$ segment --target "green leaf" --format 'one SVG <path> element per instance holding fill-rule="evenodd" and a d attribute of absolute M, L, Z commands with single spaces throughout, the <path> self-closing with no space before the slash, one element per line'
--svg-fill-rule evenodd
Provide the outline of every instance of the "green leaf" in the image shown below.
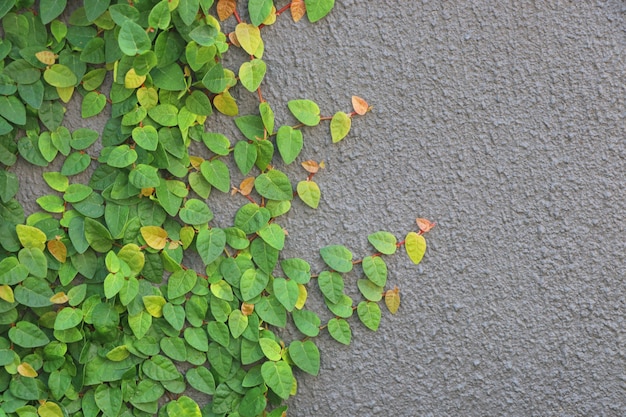
<path fill-rule="evenodd" d="M 91 163 L 91 159 L 89 154 L 78 152 L 73 152 L 67 157 L 62 166 L 61 170 L 61 174 L 69 176 L 78 174 L 86 170 Z"/>
<path fill-rule="evenodd" d="M 230 314 L 228 320 L 228 326 L 233 338 L 237 339 L 246 329 L 248 325 L 248 317 L 244 315 L 239 309 L 234 309 Z"/>
<path fill-rule="evenodd" d="M 142 310 L 134 314 L 128 314 L 128 322 L 131 329 L 136 338 L 140 339 L 145 336 L 152 324 L 152 317 L 146 310 Z"/>
<path fill-rule="evenodd" d="M 257 239 L 252 241 L 250 248 L 250 253 L 252 254 L 252 258 L 254 262 L 260 269 L 269 274 L 271 274 L 275 267 L 277 263 L 278 259 L 279 251 L 267 244 L 263 240 Z"/>
<path fill-rule="evenodd" d="M 156 128 L 150 125 L 142 126 L 135 127 L 132 131 L 132 137 L 136 144 L 142 148 L 149 151 L 156 151 L 158 144 L 158 134 Z"/>
<path fill-rule="evenodd" d="M 1 4 L 3 5 L 0 5 L 0 18 L 4 17 L 11 9 L 15 6 L 16 0 L 6 0 L 6 1 Z"/>
<path fill-rule="evenodd" d="M 286 275 L 297 283 L 302 284 L 306 284 L 310 281 L 311 277 L 311 269 L 310 264 L 302 259 L 298 258 L 289 258 L 281 261 L 280 265 Z"/>
<path fill-rule="evenodd" d="M 149 14 L 148 20 L 150 27 L 157 28 L 162 30 L 166 30 L 170 24 L 171 18 L 171 14 L 169 8 L 169 1 L 163 0 L 156 4 L 152 9 Z"/>
<path fill-rule="evenodd" d="M 321 192 L 319 186 L 314 181 L 308 180 L 302 180 L 297 185 L 297 190 L 298 196 L 305 204 L 314 209 L 316 209 L 319 205 L 320 200 L 321 196 Z"/>
<path fill-rule="evenodd" d="M 128 145 L 124 144 L 125 145 L 120 145 L 114 148 L 109 155 L 107 160 L 107 164 L 112 167 L 119 168 L 123 168 L 129 166 L 137 160 L 137 152 Z"/>
<path fill-rule="evenodd" d="M 235 162 L 237 166 L 243 175 L 247 175 L 250 171 L 254 165 L 257 158 L 258 152 L 257 147 L 252 144 L 242 140 L 237 143 L 234 148 L 234 156 Z"/>
<path fill-rule="evenodd" d="M 249 91 L 254 92 L 258 89 L 266 73 L 267 67 L 265 62 L 260 59 L 254 59 L 247 62 L 245 62 L 241 65 L 239 71 L 239 76 L 241 84 Z"/>
<path fill-rule="evenodd" d="M 265 409 L 267 405 L 267 400 L 265 396 L 267 389 L 264 387 L 259 386 L 248 390 L 242 399 L 238 409 L 239 415 L 242 417 L 255 417 L 261 414 Z"/>
<path fill-rule="evenodd" d="M 50 0 L 46 1 L 42 1 L 40 7 L 40 18 L 43 24 L 48 24 L 57 17 L 65 10 L 67 4 L 67 0 Z"/>
<path fill-rule="evenodd" d="M 397 246 L 397 241 L 394 235 L 388 232 L 380 231 L 375 233 L 368 235 L 368 241 L 373 245 L 375 249 L 384 254 L 389 255 L 395 253 Z"/>
<path fill-rule="evenodd" d="M 288 177 L 282 172 L 274 169 L 259 175 L 255 180 L 255 189 L 263 197 L 273 200 L 291 200 L 293 197 L 293 192 L 291 184 Z"/>
<path fill-rule="evenodd" d="M 8 332 L 8 336 L 11 341 L 17 345 L 24 348 L 33 348 L 47 345 L 50 341 L 46 334 L 34 324 L 24 321 L 19 321 L 15 326 L 10 328 Z"/>
<path fill-rule="evenodd" d="M 215 386 L 216 386 L 214 378 L 210 371 L 204 367 L 199 367 L 195 368 L 192 368 L 187 371 L 185 376 L 190 386 L 199 391 L 212 396 L 215 392 Z"/>
<path fill-rule="evenodd" d="M 158 187 L 160 183 L 160 178 L 158 172 L 158 168 L 150 165 L 144 164 L 137 164 L 130 172 L 128 177 L 130 184 L 140 189 L 154 187 Z"/>
<path fill-rule="evenodd" d="M 224 69 L 220 62 L 214 65 L 207 71 L 202 80 L 202 84 L 211 92 L 217 94 L 222 93 L 228 86 L 229 78 L 224 71 Z"/>
<path fill-rule="evenodd" d="M 332 142 L 336 143 L 342 140 L 349 133 L 351 126 L 351 118 L 345 113 L 340 111 L 340 112 L 335 113 L 331 120 L 330 127 Z"/>
<path fill-rule="evenodd" d="M 202 133 L 202 140 L 209 150 L 219 155 L 229 155 L 230 151 L 231 144 L 227 137 L 221 134 L 215 133 Z"/>
<path fill-rule="evenodd" d="M 14 285 L 19 283 L 23 281 L 28 276 L 29 270 L 24 265 L 20 264 L 19 260 L 15 257 L 8 257 L 0 261 L 0 285 Z"/>
<path fill-rule="evenodd" d="M 78 326 L 83 320 L 83 315 L 82 310 L 70 307 L 67 307 L 60 310 L 57 314 L 54 324 L 54 330 L 64 330 L 72 328 Z"/>
<path fill-rule="evenodd" d="M 30 274 L 36 277 L 42 278 L 46 277 L 47 273 L 48 264 L 47 259 L 42 251 L 38 248 L 29 248 L 25 247 L 19 251 L 18 256 L 19 261 L 23 265 L 28 269 Z"/>
<path fill-rule="evenodd" d="M 117 417 L 121 409 L 123 400 L 122 391 L 123 390 L 104 384 L 97 386 L 95 393 L 95 402 L 99 409 L 103 411 L 104 417 Z"/>
<path fill-rule="evenodd" d="M 94 116 L 98 114 L 103 110 L 106 105 L 106 96 L 98 92 L 92 91 L 85 95 L 82 102 L 81 113 L 82 118 L 88 118 Z"/>
<path fill-rule="evenodd" d="M 223 300 L 230 301 L 234 299 L 232 288 L 229 283 L 222 279 L 216 282 L 210 284 L 210 290 L 213 295 Z"/>
<path fill-rule="evenodd" d="M 227 193 L 230 191 L 230 174 L 227 165 L 219 160 L 214 160 L 212 161 L 203 161 L 200 167 L 202 175 L 210 184 L 222 192 Z"/>
<path fill-rule="evenodd" d="M 273 5 L 273 0 L 250 0 L 248 4 L 248 8 L 250 19 L 253 25 L 258 27 L 260 25 L 268 18 L 271 12 Z"/>
<path fill-rule="evenodd" d="M 291 367 L 285 362 L 281 360 L 276 362 L 270 361 L 263 363 L 261 370 L 262 375 L 265 382 L 270 389 L 277 394 L 280 398 L 285 399 L 289 397 L 294 381 L 293 373 Z"/>
<path fill-rule="evenodd" d="M 334 6 L 335 0 L 305 0 L 305 4 L 308 20 L 313 23 L 321 19 L 327 15 L 331 11 Z"/>
<path fill-rule="evenodd" d="M 208 336 L 206 331 L 202 328 L 191 327 L 187 327 L 184 332 L 184 339 L 190 346 L 199 351 L 204 352 L 208 352 Z"/>
<path fill-rule="evenodd" d="M 240 208 L 235 215 L 234 225 L 246 234 L 256 233 L 258 231 L 267 224 L 271 217 L 269 210 L 263 207 L 259 207 L 257 204 L 249 203 Z"/>
<path fill-rule="evenodd" d="M 7 96 L 0 96 L 0 115 L 9 121 L 16 124 L 20 125 L 24 125 L 26 122 L 26 110 L 24 105 L 17 97 L 13 96 L 5 97 Z"/>
<path fill-rule="evenodd" d="M 92 22 L 102 15 L 108 8 L 111 0 L 84 0 L 84 5 L 86 16 L 89 22 Z"/>
<path fill-rule="evenodd" d="M 175 329 L 179 331 L 183 328 L 185 320 L 185 312 L 183 307 L 179 305 L 174 305 L 167 302 L 163 307 L 163 316 L 168 323 Z"/>
<path fill-rule="evenodd" d="M 170 127 L 177 126 L 178 122 L 178 110 L 175 105 L 169 104 L 160 104 L 148 110 L 148 115 L 156 122 L 163 126 L 168 126 Z"/>
<path fill-rule="evenodd" d="M 181 220 L 187 224 L 192 225 L 201 225 L 207 223 L 213 219 L 213 214 L 209 207 L 203 201 L 196 199 L 189 199 L 185 204 L 185 206 L 180 210 L 179 215 Z"/>
<path fill-rule="evenodd" d="M 284 327 L 286 324 L 287 316 L 285 308 L 282 305 L 274 296 L 270 296 L 266 297 L 262 297 L 260 301 L 255 304 L 255 311 L 259 318 L 271 325 L 278 327 Z"/>
<path fill-rule="evenodd" d="M 243 302 L 244 301 L 248 301 L 253 299 L 262 293 L 269 281 L 269 277 L 264 271 L 253 269 L 249 269 L 244 272 L 240 280 L 240 289 Z"/>
<path fill-rule="evenodd" d="M 174 272 L 169 278 L 168 281 L 168 299 L 174 299 L 180 297 L 184 295 L 193 289 L 196 284 L 197 280 L 197 274 L 192 270 L 182 270 Z"/>
<path fill-rule="evenodd" d="M 67 202 L 72 203 L 76 203 L 81 201 L 88 197 L 93 191 L 92 188 L 84 184 L 76 183 L 77 184 L 72 184 L 68 186 L 62 198 Z"/>
<path fill-rule="evenodd" d="M 261 228 L 257 233 L 268 245 L 278 250 L 282 250 L 284 248 L 285 238 L 285 233 L 283 229 L 277 223 L 271 223 L 273 224 L 268 224 Z"/>
<path fill-rule="evenodd" d="M 320 110 L 317 104 L 310 100 L 292 100 L 288 102 L 288 107 L 292 114 L 302 123 L 307 126 L 315 126 L 319 124 L 320 120 Z"/>
<path fill-rule="evenodd" d="M 156 355 L 142 363 L 142 371 L 151 379 L 157 381 L 169 381 L 174 380 L 180 377 L 180 374 L 171 360 L 161 355 Z"/>
<path fill-rule="evenodd" d="M 226 236 L 223 230 L 218 228 L 213 228 L 208 230 L 202 230 L 198 233 L 196 241 L 196 248 L 205 265 L 208 265 L 218 258 L 224 250 L 226 243 Z"/>
<path fill-rule="evenodd" d="M 17 193 L 19 189 L 19 182 L 17 177 L 14 173 L 2 170 L 0 172 L 0 202 L 6 203 L 14 197 Z"/>
<path fill-rule="evenodd" d="M 264 354 L 268 359 L 273 361 L 277 361 L 281 359 L 281 353 L 282 349 L 280 345 L 274 340 L 270 338 L 265 338 L 263 337 L 259 339 L 259 344 Z"/>
<path fill-rule="evenodd" d="M 142 54 L 150 50 L 152 45 L 150 40 L 144 28 L 131 20 L 126 20 L 122 25 L 118 37 L 118 42 L 120 50 L 126 55 L 130 56 L 134 56 L 138 54 Z"/>
<path fill-rule="evenodd" d="M 208 25 L 199 25 L 190 32 L 189 33 L 189 37 L 199 45 L 207 47 L 212 46 L 216 42 L 219 31 L 215 27 Z"/>
<path fill-rule="evenodd" d="M 316 345 L 312 341 L 308 340 L 303 342 L 299 341 L 293 341 L 289 346 L 289 356 L 295 364 L 297 366 L 304 371 L 312 375 L 317 376 L 320 369 L 320 353 Z"/>
<path fill-rule="evenodd" d="M 316 337 L 319 333 L 320 329 L 321 321 L 318 315 L 312 311 L 306 310 L 295 310 L 291 313 L 295 324 L 299 331 L 305 335 L 311 337 Z"/>
<path fill-rule="evenodd" d="M 275 278 L 273 282 L 273 287 L 274 293 L 279 302 L 284 306 L 286 310 L 291 312 L 295 307 L 298 300 L 299 294 L 299 289 L 298 285 L 295 281 L 289 280 L 282 278 Z"/>
<path fill-rule="evenodd" d="M 366 276 L 375 284 L 381 287 L 385 286 L 387 279 L 388 272 L 386 263 L 384 261 L 381 257 L 375 257 L 370 256 L 363 258 L 362 264 L 363 270 Z"/>
<path fill-rule="evenodd" d="M 284 125 L 279 128 L 276 137 L 276 143 L 280 154 L 283 160 L 287 164 L 292 163 L 300 153 L 303 147 L 303 137 L 301 131 L 293 128 L 290 126 Z"/>
<path fill-rule="evenodd" d="M 380 324 L 381 318 L 381 312 L 380 308 L 376 302 L 369 302 L 363 301 L 358 304 L 357 309 L 357 313 L 362 323 L 368 328 L 373 331 L 377 330 Z"/>
<path fill-rule="evenodd" d="M 421 261 L 425 253 L 427 247 L 425 238 L 421 235 L 415 232 L 410 232 L 406 235 L 405 242 L 405 247 L 407 254 L 411 260 L 415 264 L 419 264 Z"/>
<path fill-rule="evenodd" d="M 50 85 L 54 87 L 63 88 L 75 86 L 78 81 L 76 76 L 69 67 L 61 64 L 54 64 L 46 69 L 43 74 L 46 82 Z"/>
<path fill-rule="evenodd" d="M 338 272 L 343 273 L 351 271 L 353 267 L 352 261 L 353 255 L 345 246 L 339 245 L 331 245 L 320 249 L 320 253 L 325 263 L 331 268 Z"/>
<path fill-rule="evenodd" d="M 362 294 L 367 300 L 376 302 L 382 299 L 383 288 L 377 285 L 368 279 L 359 279 L 357 282 L 357 286 Z"/>
<path fill-rule="evenodd" d="M 343 295 L 344 283 L 343 279 L 339 273 L 335 272 L 324 271 L 318 275 L 318 284 L 321 290 L 325 297 L 329 299 L 333 303 L 337 303 Z"/>
<path fill-rule="evenodd" d="M 328 329 L 330 335 L 337 341 L 343 344 L 348 345 L 350 344 L 352 334 L 349 323 L 345 319 L 339 318 L 332 318 L 328 323 L 327 329 Z"/>
<path fill-rule="evenodd" d="M 248 115 L 246 116 L 242 116 L 235 119 L 235 123 L 237 127 L 246 138 L 250 140 L 263 140 L 265 133 L 265 128 L 262 120 L 260 116 L 252 115 Z"/>
<path fill-rule="evenodd" d="M 45 247 L 45 243 L 47 239 L 45 233 L 39 229 L 35 227 L 26 225 L 17 225 L 16 228 L 17 235 L 19 239 L 21 244 L 26 248 L 36 248 L 43 251 Z"/>
<path fill-rule="evenodd" d="M 185 25 L 190 26 L 194 21 L 198 12 L 199 4 L 199 0 L 180 0 L 179 5 L 177 9 L 181 19 Z"/>
<path fill-rule="evenodd" d="M 111 248 L 113 243 L 113 239 L 107 228 L 99 222 L 90 218 L 85 218 L 84 228 L 86 240 L 95 251 L 103 253 L 109 251 Z"/>
<path fill-rule="evenodd" d="M 197 115 L 201 115 L 208 116 L 212 114 L 212 108 L 211 103 L 207 95 L 198 90 L 194 90 L 185 100 L 185 107 L 192 113 Z"/>

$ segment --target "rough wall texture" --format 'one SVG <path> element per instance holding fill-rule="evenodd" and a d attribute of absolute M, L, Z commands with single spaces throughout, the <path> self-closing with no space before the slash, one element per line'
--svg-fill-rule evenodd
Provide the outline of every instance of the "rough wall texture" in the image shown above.
<path fill-rule="evenodd" d="M 397 316 L 386 314 L 377 334 L 355 323 L 352 346 L 344 347 L 324 336 L 319 339 L 323 369 L 317 378 L 298 373 L 299 394 L 289 402 L 291 416 L 373 416 L 518 415 L 523 416 L 626 415 L 626 293 L 624 289 L 626 153 L 625 134 L 626 5 L 619 1 L 488 2 L 425 1 L 417 2 L 339 0 L 333 13 L 317 24 L 293 24 L 287 15 L 265 32 L 268 73 L 263 93 L 282 121 L 290 122 L 285 101 L 297 98 L 316 99 L 325 114 L 349 109 L 352 93 L 366 98 L 376 108 L 364 118 L 355 119 L 350 137 L 331 147 L 326 126 L 305 130 L 305 158 L 325 159 L 329 167 L 316 177 L 324 198 L 317 212 L 298 205 L 282 223 L 290 232 L 286 256 L 298 255 L 320 266 L 317 248 L 338 242 L 351 247 L 359 257 L 369 253 L 366 234 L 387 229 L 400 236 L 412 227 L 416 216 L 437 220 L 439 226 L 428 236 L 429 248 L 423 264 L 415 268 L 401 255 L 390 260 L 390 285 L 400 286 L 403 303 Z M 41 193 L 45 186 L 36 178 L 22 190 L 23 201 Z M 234 133 L 230 124 L 220 127 Z"/>

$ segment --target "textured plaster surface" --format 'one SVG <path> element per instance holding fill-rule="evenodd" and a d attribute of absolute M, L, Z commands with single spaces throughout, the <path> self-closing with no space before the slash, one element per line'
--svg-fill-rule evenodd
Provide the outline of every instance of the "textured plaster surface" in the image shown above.
<path fill-rule="evenodd" d="M 626 292 L 624 288 L 626 155 L 625 134 L 626 5 L 619 1 L 488 2 L 424 1 L 415 2 L 338 0 L 334 12 L 316 25 L 292 23 L 287 15 L 264 33 L 268 71 L 263 92 L 282 123 L 294 122 L 286 110 L 286 100 L 304 97 L 318 101 L 324 115 L 349 108 L 352 93 L 365 98 L 375 107 L 366 117 L 355 119 L 350 137 L 332 146 L 326 126 L 306 129 L 302 158 L 325 160 L 328 168 L 316 176 L 324 197 L 317 212 L 295 203 L 293 212 L 278 222 L 290 232 L 285 256 L 301 256 L 321 269 L 317 248 L 330 244 L 346 244 L 359 258 L 371 252 L 366 235 L 379 230 L 388 230 L 400 237 L 414 226 L 415 217 L 427 217 L 439 224 L 428 236 L 429 250 L 421 265 L 414 267 L 403 254 L 389 259 L 389 285 L 401 288 L 402 304 L 397 315 L 384 314 L 378 333 L 369 332 L 354 319 L 352 346 L 344 347 L 323 336 L 317 340 L 322 354 L 322 371 L 316 378 L 298 372 L 299 394 L 290 400 L 290 416 L 465 416 L 504 415 L 531 416 L 626 415 Z M 22 202 L 47 191 L 38 172 L 20 167 Z M 212 129 L 237 137 L 231 121 L 220 119 Z M 216 214 L 233 215 L 219 205 L 230 197 L 211 197 L 209 202 Z M 356 298 L 357 270 L 347 275 L 348 292 Z M 81 125 L 76 111 L 68 118 L 73 128 Z M 295 177 L 306 175 L 296 166 L 287 170 Z"/>

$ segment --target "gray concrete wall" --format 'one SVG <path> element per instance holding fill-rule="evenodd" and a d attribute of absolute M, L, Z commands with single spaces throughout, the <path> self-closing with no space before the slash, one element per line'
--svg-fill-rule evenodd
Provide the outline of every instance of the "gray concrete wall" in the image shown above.
<path fill-rule="evenodd" d="M 626 223 L 624 193 L 626 184 L 625 89 L 626 5 L 618 0 L 589 2 L 441 1 L 404 2 L 339 0 L 333 13 L 317 24 L 293 23 L 287 15 L 264 32 L 268 73 L 262 89 L 282 122 L 291 123 L 285 102 L 298 97 L 316 100 L 326 115 L 349 108 L 352 94 L 366 98 L 375 109 L 365 117 L 354 120 L 352 133 L 342 143 L 331 145 L 326 126 L 306 130 L 303 159 L 324 159 L 329 167 L 316 177 L 324 196 L 317 212 L 299 205 L 280 223 L 290 232 L 286 256 L 302 256 L 321 268 L 317 248 L 330 244 L 345 243 L 359 258 L 371 252 L 365 236 L 378 230 L 389 230 L 400 237 L 414 226 L 415 217 L 427 217 L 439 224 L 428 236 L 429 249 L 423 263 L 415 268 L 403 254 L 390 259 L 390 284 L 401 287 L 402 305 L 397 315 L 385 314 L 377 334 L 355 323 L 352 346 L 344 347 L 323 336 L 317 340 L 322 352 L 322 372 L 317 378 L 298 373 L 299 394 L 290 401 L 290 416 L 465 416 L 504 415 L 529 416 L 626 415 L 626 340 L 624 272 Z M 25 171 L 23 201 L 46 187 Z M 219 121 L 219 130 L 236 137 L 230 121 Z M 219 215 L 222 197 L 210 205 Z M 304 172 L 295 166 L 289 172 L 304 177 Z M 346 281 L 355 282 L 359 274 L 351 273 Z"/>

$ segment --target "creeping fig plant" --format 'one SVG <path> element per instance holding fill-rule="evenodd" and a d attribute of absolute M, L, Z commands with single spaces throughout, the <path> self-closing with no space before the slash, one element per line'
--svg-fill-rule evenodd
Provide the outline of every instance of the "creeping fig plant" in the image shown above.
<path fill-rule="evenodd" d="M 295 203 L 317 208 L 322 192 L 313 179 L 324 164 L 302 158 L 304 128 L 329 121 L 331 142 L 339 142 L 349 134 L 353 117 L 368 113 L 369 105 L 360 97 L 352 97 L 353 110 L 324 117 L 315 101 L 295 98 L 286 104 L 299 124 L 279 126 L 261 91 L 267 71 L 261 30 L 289 11 L 295 21 L 305 16 L 312 22 L 322 19 L 334 7 L 334 0 L 294 0 L 277 10 L 272 0 L 251 0 L 244 5 L 230 0 L 88 0 L 70 11 L 66 0 L 7 0 L 0 2 L 3 38 L 0 42 L 0 164 L 0 244 L 0 416 L 83 417 L 122 417 L 279 416 L 287 411 L 283 402 L 296 392 L 297 371 L 318 375 L 321 355 L 313 339 L 324 331 L 341 343 L 350 344 L 353 311 L 365 327 L 376 331 L 381 319 L 381 300 L 392 314 L 400 307 L 399 289 L 387 289 L 387 267 L 383 257 L 404 246 L 412 262 L 419 263 L 427 247 L 423 235 L 433 224 L 418 218 L 419 229 L 400 241 L 384 230 L 367 236 L 376 253 L 357 261 L 344 245 L 328 245 L 319 252 L 328 269 L 315 274 L 306 260 L 280 256 L 289 239 L 278 221 Z M 40 210 L 27 216 L 17 199 L 19 179 L 12 169 L 19 159 L 41 168 L 50 194 L 35 197 Z M 229 228 L 215 226 L 212 193 L 230 193 L 243 202 Z M 233 117 L 240 134 L 232 138 L 205 128 L 214 111 Z M 318 286 L 333 317 L 324 324 L 317 313 L 307 308 L 307 293 Z M 364 276 L 356 282 L 363 299 L 357 302 L 344 293 L 344 274 L 357 268 Z M 71 132 L 63 122 L 67 104 L 79 102 L 84 124 Z M 307 173 L 295 184 L 274 165 L 298 162 Z M 301 337 L 285 342 L 273 330 L 286 326 L 290 317 Z M 259 101 L 257 114 L 239 115 L 237 97 Z M 246 56 L 239 68 L 228 69 L 223 57 L 233 49 Z M 105 114 L 108 119 L 100 131 L 94 130 L 90 118 Z M 207 400 L 199 403 L 188 395 L 192 389 L 206 395 Z M 239 16 L 238 9 L 246 10 L 247 22 Z M 233 177 L 245 177 L 234 187 Z M 222 22 L 234 28 L 224 32 Z"/>

